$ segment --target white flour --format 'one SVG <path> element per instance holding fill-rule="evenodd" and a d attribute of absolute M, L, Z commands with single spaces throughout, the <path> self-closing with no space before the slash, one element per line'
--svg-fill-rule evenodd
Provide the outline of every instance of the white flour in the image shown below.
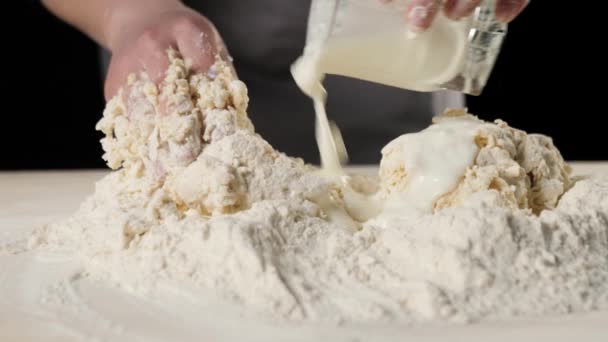
<path fill-rule="evenodd" d="M 141 296 L 161 282 L 209 290 L 260 312 L 291 319 L 350 321 L 391 320 L 410 322 L 433 320 L 466 321 L 522 315 L 608 309 L 608 182 L 596 180 L 571 181 L 568 167 L 548 138 L 514 130 L 503 123 L 484 123 L 454 110 L 439 120 L 474 120 L 479 127 L 470 137 L 475 159 L 450 190 L 433 199 L 432 210 L 418 215 L 396 215 L 381 208 L 361 216 L 358 208 L 391 206 L 396 195 L 407 193 L 411 170 L 417 169 L 402 157 L 408 146 L 396 142 L 385 149 L 379 181 L 354 177 L 342 180 L 327 178 L 302 162 L 279 153 L 255 133 L 246 113 L 247 89 L 223 64 L 216 64 L 208 77 L 193 74 L 173 52 L 172 63 L 160 93 L 144 74 L 130 78 L 130 92 L 122 92 L 109 103 L 98 127 L 105 133 L 104 157 L 115 171 L 97 183 L 95 194 L 85 201 L 77 213 L 64 222 L 43 228 L 31 240 L 33 248 L 71 248 L 79 253 L 90 277 L 113 281 Z"/>

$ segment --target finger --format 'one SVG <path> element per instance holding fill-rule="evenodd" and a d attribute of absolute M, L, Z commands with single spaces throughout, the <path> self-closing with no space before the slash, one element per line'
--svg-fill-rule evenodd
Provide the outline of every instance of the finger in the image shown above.
<path fill-rule="evenodd" d="M 220 35 L 211 22 L 204 18 L 188 18 L 176 25 L 175 32 L 177 39 L 178 48 L 183 57 L 190 63 L 194 71 L 203 72 L 207 71 L 215 61 L 217 55 L 223 60 L 229 62 L 231 61 L 224 43 Z"/>
<path fill-rule="evenodd" d="M 152 81 L 158 84 L 164 80 L 169 64 L 168 54 L 167 52 L 169 48 L 176 48 L 174 43 L 170 37 L 155 31 L 146 31 L 138 38 L 133 47 L 128 50 L 130 54 L 126 57 L 138 68 L 130 71 L 131 72 L 145 71 Z"/>
<path fill-rule="evenodd" d="M 413 0 L 406 6 L 406 19 L 411 30 L 418 32 L 424 31 L 430 27 L 434 19 L 440 8 L 441 0 Z"/>
<path fill-rule="evenodd" d="M 454 20 L 458 20 L 463 18 L 469 16 L 481 2 L 481 0 L 447 0 L 444 6 L 444 10 L 447 17 Z"/>
<path fill-rule="evenodd" d="M 507 23 L 511 21 L 520 14 L 530 1 L 528 0 L 498 0 L 496 7 L 496 15 L 497 19 L 503 22 Z"/>
<path fill-rule="evenodd" d="M 211 23 L 212 34 L 214 35 L 214 39 L 216 43 L 216 47 L 217 47 L 219 51 L 219 55 L 221 59 L 231 64 L 232 65 L 233 60 L 218 30 Z"/>
<path fill-rule="evenodd" d="M 140 70 L 143 69 L 155 84 L 160 84 L 165 79 L 167 70 L 170 63 L 168 55 L 168 50 L 175 47 L 170 44 L 158 46 L 148 50 L 142 50 L 136 57 L 139 61 Z"/>
<path fill-rule="evenodd" d="M 148 39 L 149 38 L 142 38 L 137 41 L 135 45 L 123 54 L 114 55 L 111 60 L 104 89 L 106 100 L 111 99 L 118 91 L 122 86 L 126 85 L 128 77 L 131 73 L 145 72 L 155 84 L 160 84 L 165 77 L 166 71 L 169 65 L 167 50 L 170 46 L 170 44 Z"/>
<path fill-rule="evenodd" d="M 194 29 L 182 30 L 177 34 L 177 47 L 182 56 L 190 65 L 194 71 L 200 72 L 204 72 L 208 70 L 214 62 L 217 49 L 212 39 L 207 32 L 192 28 Z"/>
<path fill-rule="evenodd" d="M 135 62 L 127 58 L 124 58 L 113 56 L 110 63 L 108 70 L 104 87 L 104 93 L 106 101 L 108 101 L 118 93 L 118 91 L 121 87 L 126 85 L 128 76 L 133 70 L 137 70 L 139 68 Z"/>

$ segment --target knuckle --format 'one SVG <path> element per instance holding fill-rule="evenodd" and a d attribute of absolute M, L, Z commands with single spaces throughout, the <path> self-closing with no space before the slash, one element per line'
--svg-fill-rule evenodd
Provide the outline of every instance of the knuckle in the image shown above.
<path fill-rule="evenodd" d="M 198 21 L 196 19 L 189 16 L 181 16 L 177 18 L 176 18 L 174 23 L 174 27 L 178 30 L 190 30 L 198 28 L 200 26 Z"/>
<path fill-rule="evenodd" d="M 159 39 L 158 34 L 154 29 L 149 28 L 144 30 L 138 38 L 137 40 L 137 44 L 140 45 L 151 45 L 153 44 Z"/>
<path fill-rule="evenodd" d="M 152 52 L 158 50 L 164 50 L 163 44 L 163 40 L 158 31 L 154 29 L 145 29 L 142 33 L 138 38 L 135 44 L 136 49 L 141 49 Z"/>

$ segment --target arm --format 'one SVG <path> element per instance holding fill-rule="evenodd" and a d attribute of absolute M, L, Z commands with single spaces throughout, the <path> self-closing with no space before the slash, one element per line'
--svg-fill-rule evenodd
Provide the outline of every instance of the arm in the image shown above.
<path fill-rule="evenodd" d="M 116 29 L 126 23 L 130 19 L 137 16 L 148 16 L 167 11 L 183 6 L 179 0 L 84 0 L 42 0 L 42 3 L 55 15 L 80 30 L 101 45 L 111 50 L 112 35 L 116 35 Z"/>
<path fill-rule="evenodd" d="M 218 53 L 226 59 L 227 51 L 213 24 L 206 18 L 182 4 L 180 0 L 42 0 L 46 7 L 55 15 L 74 26 L 111 51 L 112 57 L 105 85 L 106 100 L 111 98 L 124 83 L 130 73 L 145 70 L 152 79 L 158 83 L 163 80 L 168 64 L 167 48 L 177 49 L 186 60 L 190 62 L 194 70 L 205 71 L 212 65 Z"/>

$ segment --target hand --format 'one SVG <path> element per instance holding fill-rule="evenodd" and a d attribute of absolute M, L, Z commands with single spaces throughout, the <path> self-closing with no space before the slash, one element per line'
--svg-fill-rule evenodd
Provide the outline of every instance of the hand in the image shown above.
<path fill-rule="evenodd" d="M 105 85 L 105 96 L 107 101 L 116 94 L 119 88 L 125 84 L 129 74 L 142 70 L 146 71 L 150 78 L 158 84 L 164 79 L 169 63 L 167 50 L 171 47 L 179 51 L 185 60 L 190 63 L 194 71 L 205 71 L 214 63 L 216 55 L 220 55 L 223 59 L 228 60 L 228 54 L 223 42 L 212 23 L 202 15 L 177 2 L 173 6 L 166 8 L 147 9 L 139 8 L 121 8 L 117 13 L 116 17 L 108 21 L 107 40 L 112 56 Z"/>
<path fill-rule="evenodd" d="M 470 15 L 482 0 L 412 0 L 407 4 L 406 17 L 412 29 L 419 31 L 424 31 L 430 27 L 434 18 L 443 7 L 444 12 L 448 18 L 455 20 L 461 19 Z M 497 0 L 496 11 L 496 16 L 498 20 L 507 23 L 513 20 L 525 7 L 530 0 Z"/>

